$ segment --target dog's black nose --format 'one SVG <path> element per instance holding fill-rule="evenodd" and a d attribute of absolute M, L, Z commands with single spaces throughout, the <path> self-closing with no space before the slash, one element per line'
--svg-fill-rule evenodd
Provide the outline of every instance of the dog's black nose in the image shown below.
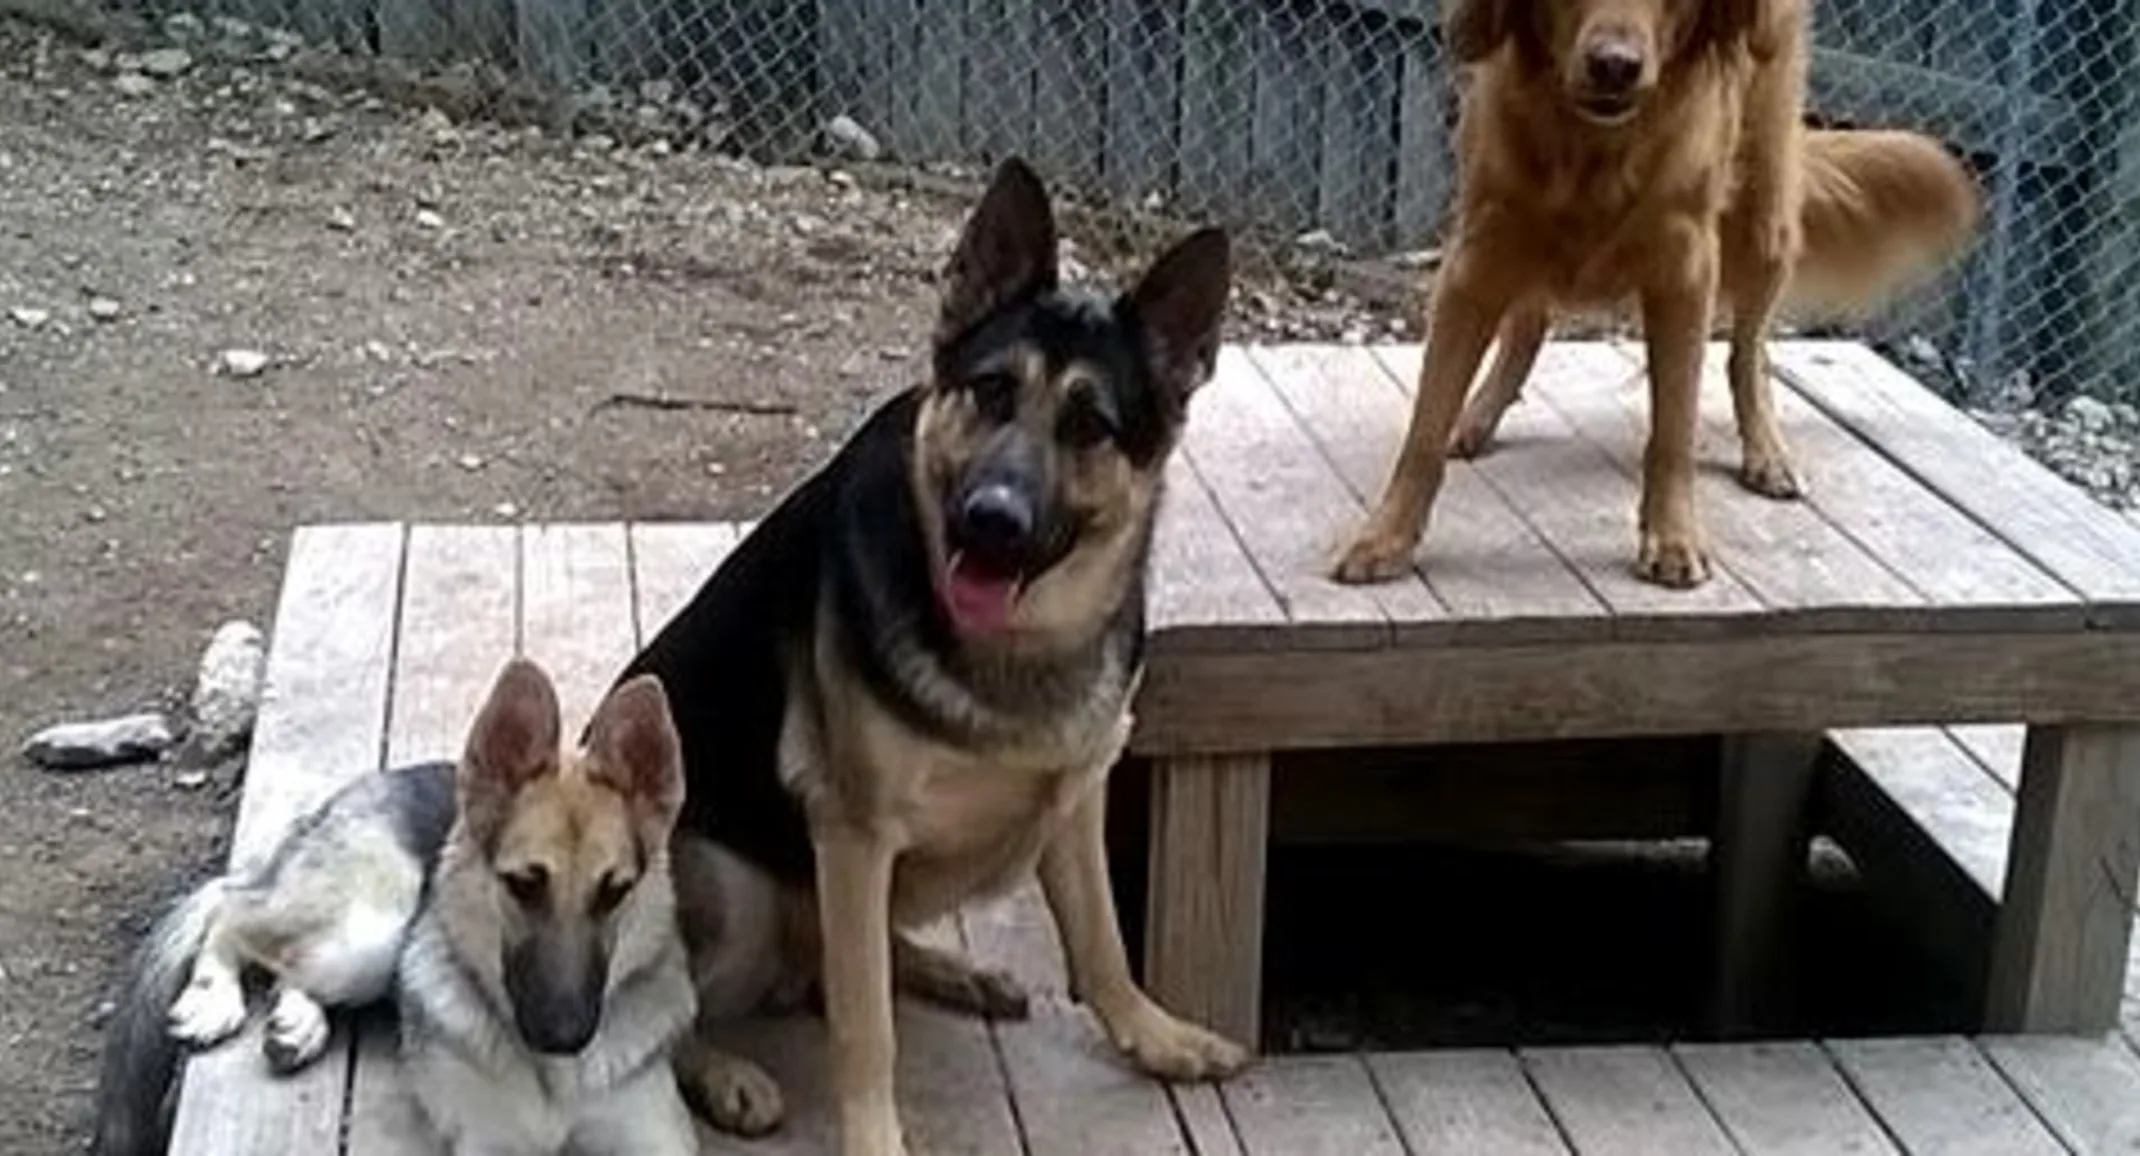
<path fill-rule="evenodd" d="M 959 548 L 999 554 L 1016 552 L 1026 544 L 1034 532 L 1036 519 L 1033 503 L 1015 487 L 1001 483 L 984 483 L 969 491 L 960 504 L 954 536 Z"/>
<path fill-rule="evenodd" d="M 1634 88 L 1640 80 L 1644 63 L 1642 55 L 1634 46 L 1615 40 L 1606 40 L 1592 46 L 1585 55 L 1589 84 L 1597 92 L 1609 94 L 1624 93 Z"/>

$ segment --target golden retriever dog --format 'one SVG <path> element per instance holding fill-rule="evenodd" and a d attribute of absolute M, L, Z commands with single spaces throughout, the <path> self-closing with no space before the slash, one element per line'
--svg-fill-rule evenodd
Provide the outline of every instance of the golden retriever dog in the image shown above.
<path fill-rule="evenodd" d="M 1807 0 L 1449 0 L 1444 29 L 1449 50 L 1468 72 L 1458 131 L 1459 185 L 1453 230 L 1433 297 L 1425 356 L 1407 436 L 1377 507 L 1335 564 L 1334 578 L 1353 583 L 1386 580 L 1410 569 L 1450 454 L 1479 453 L 1528 375 L 1555 311 L 1639 307 L 1650 375 L 1651 428 L 1644 456 L 1637 573 L 1666 587 L 1694 587 L 1709 578 L 1710 560 L 1692 498 L 1701 355 L 1716 310 L 1730 312 L 1728 375 L 1743 452 L 1739 478 L 1750 490 L 1779 499 L 1799 496 L 1802 486 L 1775 420 L 1763 344 L 1778 310 L 1839 317 L 1877 304 L 1952 257 L 1974 232 L 1981 196 L 1964 167 L 1935 141 L 1912 132 L 1811 130 L 1802 123 L 1809 39 Z M 1485 386 L 1464 406 L 1478 364 L 1498 333 L 1500 349 Z"/>

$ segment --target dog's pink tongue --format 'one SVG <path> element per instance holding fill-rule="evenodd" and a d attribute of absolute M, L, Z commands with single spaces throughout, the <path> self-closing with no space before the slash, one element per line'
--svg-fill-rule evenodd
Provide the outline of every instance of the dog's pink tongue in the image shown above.
<path fill-rule="evenodd" d="M 961 632 L 976 634 L 990 634 L 1002 630 L 1008 622 L 1017 591 L 1017 580 L 1013 577 L 989 573 L 955 557 L 946 569 L 944 597 L 948 610 Z"/>

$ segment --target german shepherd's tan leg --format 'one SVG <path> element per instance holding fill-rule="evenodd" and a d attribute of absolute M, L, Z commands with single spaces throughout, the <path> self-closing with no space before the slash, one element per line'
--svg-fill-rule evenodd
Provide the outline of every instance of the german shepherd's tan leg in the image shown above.
<path fill-rule="evenodd" d="M 1171 1081 L 1201 1081 L 1230 1075 L 1249 1064 L 1249 1050 L 1208 1030 L 1174 1017 L 1150 998 L 1132 978 L 1112 896 L 1104 842 L 1104 783 L 1092 786 L 1042 853 L 1038 873 L 1064 949 L 1072 994 L 1089 1004 L 1115 1046 L 1144 1072 Z"/>
<path fill-rule="evenodd" d="M 1017 980 L 1005 972 L 981 968 L 960 956 L 916 941 L 903 932 L 894 932 L 891 953 L 893 981 L 898 990 L 958 1012 L 999 1019 L 1025 1019 L 1031 1014 L 1029 994 Z"/>
<path fill-rule="evenodd" d="M 1511 310 L 1500 328 L 1500 344 L 1484 385 L 1473 395 L 1460 416 L 1449 453 L 1464 460 L 1482 453 L 1490 443 L 1505 412 L 1519 397 L 1549 330 L 1550 313 L 1542 304 L 1528 303 Z"/>
<path fill-rule="evenodd" d="M 1409 569 L 1443 478 L 1450 435 L 1481 360 L 1509 304 L 1512 290 L 1499 277 L 1468 255 L 1476 246 L 1463 243 L 1440 275 L 1426 349 L 1407 433 L 1377 507 L 1334 566 L 1332 575 L 1337 581 L 1355 584 L 1391 580 Z"/>
<path fill-rule="evenodd" d="M 814 830 L 826 1017 L 830 1036 L 832 1085 L 839 1127 L 839 1152 L 846 1156 L 905 1156 L 894 1090 L 895 1047 L 889 905 L 895 849 L 885 838 L 830 821 Z"/>
<path fill-rule="evenodd" d="M 778 1127 L 784 1118 L 784 1099 L 777 1081 L 759 1065 L 714 1047 L 705 1039 L 700 1028 L 694 1027 L 672 1050 L 671 1064 L 676 1083 L 687 1104 L 714 1128 L 746 1137 L 762 1136 Z"/>
<path fill-rule="evenodd" d="M 1642 293 L 1643 322 L 1651 390 L 1651 431 L 1645 451 L 1640 520 L 1641 542 L 1637 571 L 1643 579 L 1665 586 L 1691 589 L 1710 578 L 1710 561 L 1694 507 L 1694 447 L 1698 417 L 1701 359 L 1715 293 L 1717 273 L 1717 236 L 1713 226 L 1689 219 L 1661 232 L 1679 249 L 1659 262 L 1675 275 Z"/>

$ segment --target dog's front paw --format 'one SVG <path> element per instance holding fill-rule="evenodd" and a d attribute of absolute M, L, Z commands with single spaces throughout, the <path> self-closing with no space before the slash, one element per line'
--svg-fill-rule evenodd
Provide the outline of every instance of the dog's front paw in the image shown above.
<path fill-rule="evenodd" d="M 1641 547 L 1636 569 L 1639 577 L 1654 584 L 1677 589 L 1691 589 L 1708 581 L 1711 575 L 1710 560 L 1697 534 L 1644 531 L 1642 535 Z"/>
<path fill-rule="evenodd" d="M 1245 1068 L 1253 1058 L 1248 1049 L 1214 1032 L 1181 1019 L 1148 1002 L 1139 1012 L 1109 1029 L 1115 1046 L 1140 1070 L 1159 1079 L 1186 1083 L 1226 1078 Z"/>
<path fill-rule="evenodd" d="M 1369 526 L 1340 554 L 1329 575 L 1337 582 L 1356 585 L 1391 581 L 1407 573 L 1411 566 L 1411 556 L 1417 545 L 1417 538 Z"/>
<path fill-rule="evenodd" d="M 247 1014 L 242 986 L 235 980 L 215 977 L 197 977 L 174 1002 L 169 1014 L 169 1031 L 174 1038 L 194 1048 L 209 1048 L 233 1036 L 243 1027 Z"/>
<path fill-rule="evenodd" d="M 1767 457 L 1750 456 L 1742 463 L 1739 479 L 1743 487 L 1757 494 L 1777 500 L 1790 500 L 1802 497 L 1804 490 L 1788 458 L 1778 455 Z"/>
<path fill-rule="evenodd" d="M 332 1032 L 324 1007 L 305 994 L 292 988 L 285 988 L 279 993 L 268 1018 L 262 1041 L 263 1054 L 271 1071 L 279 1075 L 289 1075 L 310 1064 L 324 1052 Z"/>
<path fill-rule="evenodd" d="M 763 1136 L 780 1127 L 785 1115 L 784 1097 L 776 1080 L 759 1065 L 739 1057 L 710 1052 L 700 1059 L 694 1070 L 678 1073 L 687 1100 L 714 1129 L 745 1137 Z"/>

